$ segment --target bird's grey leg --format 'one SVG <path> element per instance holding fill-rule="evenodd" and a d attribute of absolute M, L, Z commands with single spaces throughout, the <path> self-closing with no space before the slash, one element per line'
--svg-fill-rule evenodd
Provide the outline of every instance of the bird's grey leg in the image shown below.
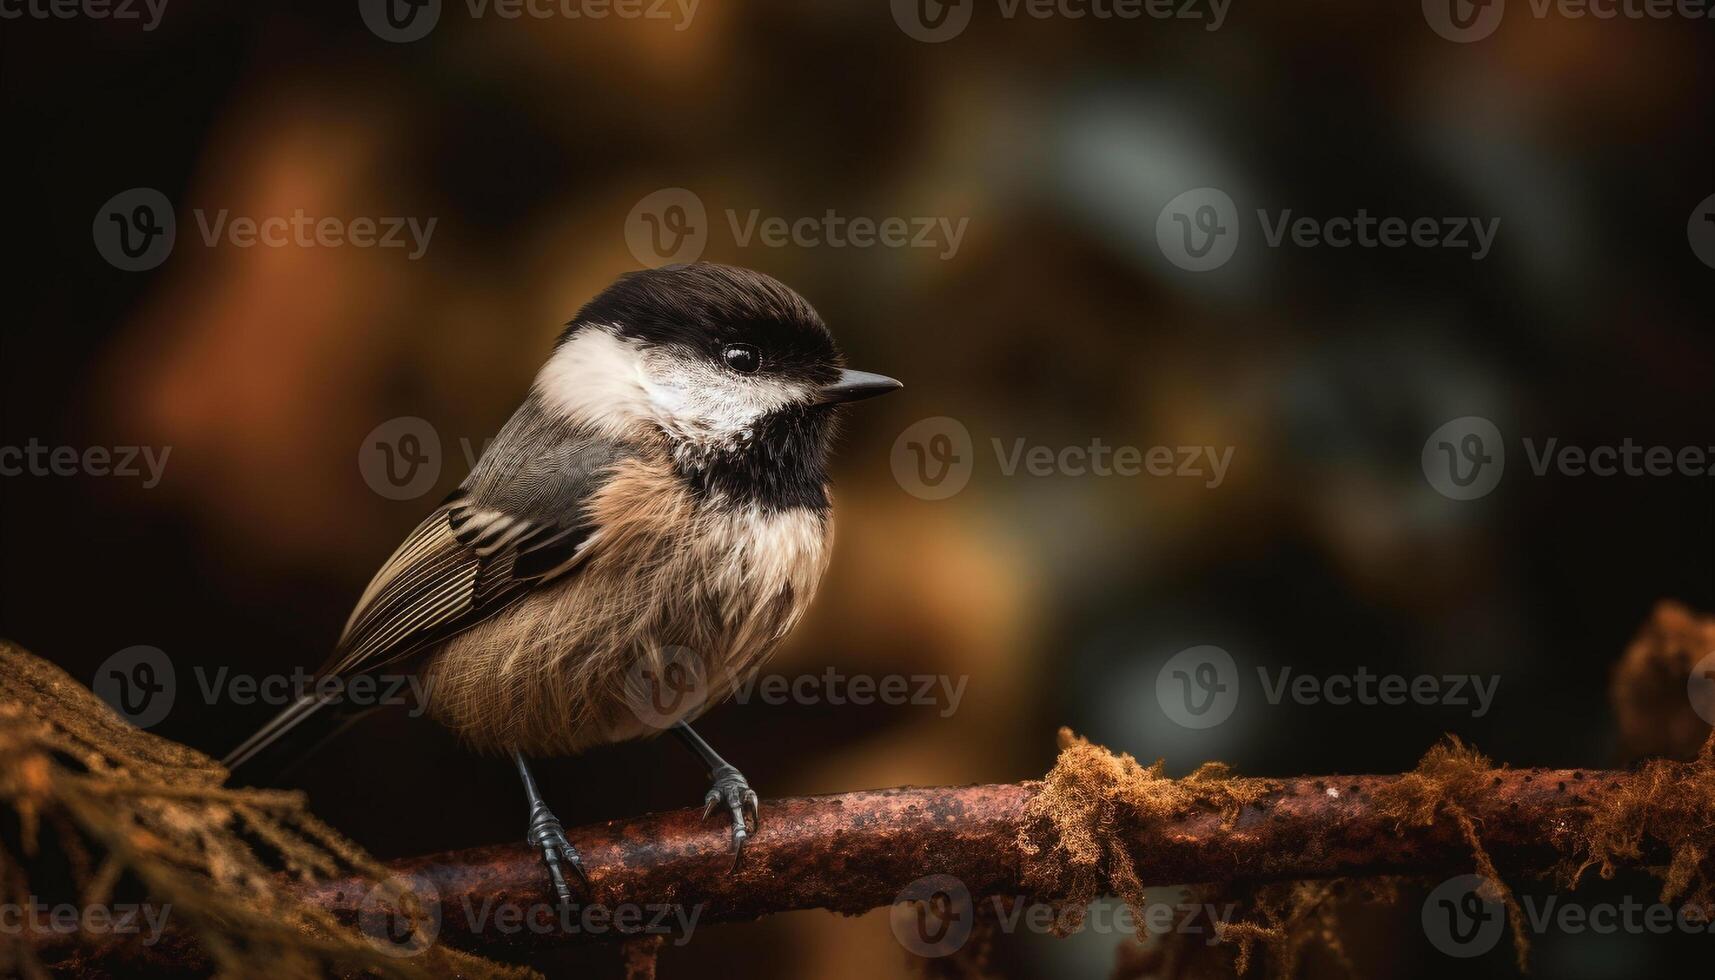
<path fill-rule="evenodd" d="M 685 722 L 678 722 L 672 730 L 708 767 L 711 786 L 705 798 L 704 820 L 712 813 L 717 805 L 723 804 L 730 813 L 733 825 L 734 868 L 742 858 L 744 841 L 760 829 L 759 805 L 758 797 L 738 769 L 727 762 Z"/>
<path fill-rule="evenodd" d="M 566 838 L 562 825 L 543 800 L 522 753 L 514 751 L 513 755 L 531 808 L 526 839 L 540 850 L 561 905 L 573 904 L 573 895 L 561 869 L 562 862 L 569 865 L 583 883 L 585 890 L 589 890 L 589 881 L 578 853 Z"/>

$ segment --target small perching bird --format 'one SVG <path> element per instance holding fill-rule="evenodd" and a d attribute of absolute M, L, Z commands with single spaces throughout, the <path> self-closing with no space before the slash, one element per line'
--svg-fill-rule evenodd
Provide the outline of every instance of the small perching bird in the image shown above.
<path fill-rule="evenodd" d="M 525 755 L 566 754 L 671 728 L 708 765 L 711 781 L 704 814 L 721 804 L 732 815 L 735 864 L 759 823 L 756 795 L 742 776 L 693 731 L 688 723 L 753 673 L 804 613 L 828 561 L 832 530 L 826 468 L 837 405 L 900 388 L 891 378 L 846 369 L 828 330 L 805 299 L 772 278 L 744 269 L 702 263 L 626 274 L 589 303 L 564 331 L 525 399 L 460 487 L 408 536 L 363 593 L 321 677 L 342 679 L 384 670 L 422 674 L 432 714 L 474 748 L 513 755 L 530 804 L 528 838 L 540 849 L 560 899 L 572 900 L 561 863 L 583 877 L 582 862 L 538 792 Z M 225 764 L 236 768 L 291 733 L 293 742 L 319 738 L 351 717 L 348 703 L 323 694 L 301 697 L 230 754 Z M 661 698 L 662 682 L 681 683 L 689 669 L 697 696 Z M 639 697 L 639 679 L 656 695 Z"/>

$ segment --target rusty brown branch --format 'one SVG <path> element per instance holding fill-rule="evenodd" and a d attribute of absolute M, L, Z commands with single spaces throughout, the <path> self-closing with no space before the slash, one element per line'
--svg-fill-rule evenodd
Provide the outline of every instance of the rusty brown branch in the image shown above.
<path fill-rule="evenodd" d="M 1026 804 L 1042 787 L 1034 784 L 898 789 L 771 801 L 763 807 L 765 826 L 747 847 L 744 866 L 733 872 L 726 837 L 713 821 L 705 826 L 693 810 L 660 813 L 581 828 L 569 835 L 584 857 L 592 882 L 591 906 L 695 908 L 698 927 L 805 908 L 857 913 L 892 904 L 905 885 L 936 872 L 957 876 L 974 895 L 1029 895 L 1023 885 L 1017 839 Z M 1179 814 L 1170 820 L 1127 828 L 1148 885 L 1455 872 L 1472 868 L 1471 848 L 1450 821 L 1399 828 L 1372 803 L 1375 792 L 1398 782 L 1401 776 L 1345 776 L 1261 781 L 1272 789 L 1229 824 L 1214 810 Z M 617 929 L 567 931 L 523 928 L 494 914 L 500 907 L 551 910 L 547 879 L 535 854 L 522 844 L 482 848 L 396 862 L 398 872 L 434 886 L 422 894 L 439 900 L 440 940 L 463 948 L 485 950 L 616 938 Z M 1636 777 L 1627 771 L 1495 770 L 1489 791 L 1465 804 L 1498 868 L 1506 875 L 1543 873 L 1574 850 L 1581 829 L 1603 796 L 1623 789 Z M 354 920 L 366 886 L 348 882 L 317 887 L 307 898 Z M 1647 844 L 1638 864 L 1659 865 L 1664 855 Z"/>

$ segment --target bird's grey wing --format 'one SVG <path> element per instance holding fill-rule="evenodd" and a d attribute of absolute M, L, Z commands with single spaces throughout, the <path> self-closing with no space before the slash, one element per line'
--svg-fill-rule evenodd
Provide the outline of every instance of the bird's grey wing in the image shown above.
<path fill-rule="evenodd" d="M 571 573 L 592 530 L 586 505 L 610 467 L 631 454 L 619 443 L 567 432 L 549 423 L 543 410 L 531 401 L 509 422 L 460 489 L 418 526 L 374 577 L 352 614 L 324 674 L 343 674 L 372 670 L 401 660 L 486 619 L 538 586 Z"/>

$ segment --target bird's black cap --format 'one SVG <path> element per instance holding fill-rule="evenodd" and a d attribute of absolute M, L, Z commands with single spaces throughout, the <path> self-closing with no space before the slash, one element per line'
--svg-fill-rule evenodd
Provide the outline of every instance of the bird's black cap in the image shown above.
<path fill-rule="evenodd" d="M 752 270 L 701 262 L 626 273 L 591 301 L 578 314 L 560 340 L 592 325 L 616 328 L 621 335 L 653 345 L 678 347 L 715 356 L 728 344 L 748 344 L 762 352 L 765 371 L 824 385 L 836 380 L 842 359 L 830 332 L 812 306 L 795 291 L 771 277 Z"/>

